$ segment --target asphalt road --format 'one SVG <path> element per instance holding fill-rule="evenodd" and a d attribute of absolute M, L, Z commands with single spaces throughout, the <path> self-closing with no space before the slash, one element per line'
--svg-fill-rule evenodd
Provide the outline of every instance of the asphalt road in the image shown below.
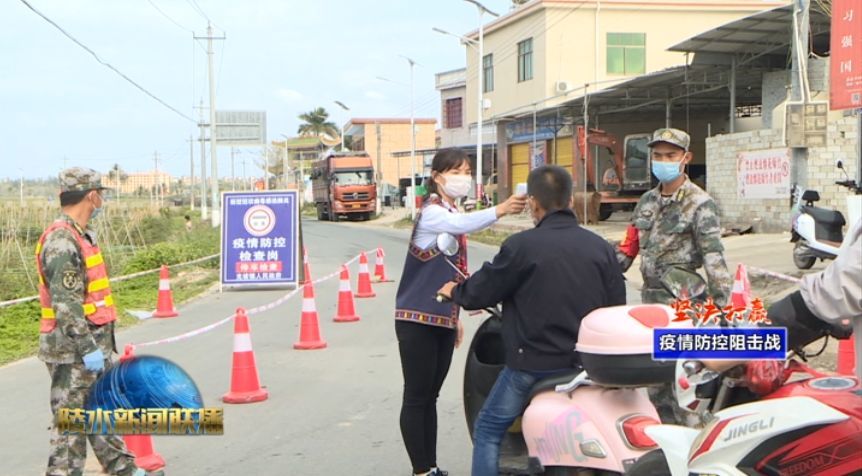
<path fill-rule="evenodd" d="M 154 436 L 155 449 L 167 460 L 166 475 L 229 475 L 238 474 L 318 475 L 329 474 L 374 475 L 410 475 L 410 463 L 403 448 L 398 424 L 402 379 L 392 317 L 397 283 L 403 264 L 408 232 L 352 223 L 321 223 L 305 220 L 304 235 L 314 278 L 337 271 L 340 264 L 362 251 L 383 246 L 387 257 L 387 274 L 397 282 L 374 285 L 377 298 L 355 300 L 360 322 L 335 324 L 332 320 L 336 312 L 338 279 L 330 280 L 315 287 L 322 335 L 329 347 L 323 350 L 297 351 L 291 347 L 299 339 L 300 295 L 280 307 L 251 317 L 251 331 L 261 383 L 271 392 L 268 401 L 235 406 L 220 402 L 230 385 L 233 333 L 232 323 L 184 341 L 140 349 L 139 354 L 158 355 L 175 361 L 195 379 L 207 406 L 224 407 L 226 433 L 222 436 Z M 48 429 L 51 417 L 48 404 L 49 380 L 44 364 L 32 357 L 0 368 L 0 406 L 4 411 L 4 424 L 0 429 L 0 475 L 43 475 L 48 453 Z M 237 306 L 253 307 L 272 302 L 286 293 L 278 290 L 213 293 L 179 308 L 180 318 L 151 320 L 118 333 L 118 347 L 168 337 L 205 326 L 231 314 Z M 467 342 L 457 352 L 439 400 L 439 464 L 455 476 L 469 473 L 471 446 L 461 406 L 461 387 Z M 473 243 L 469 251 L 472 270 L 493 256 L 495 248 Z M 466 339 L 470 338 L 483 317 L 466 317 Z M 88 474 L 99 474 L 91 451 Z M 352 285 L 355 292 L 357 266 L 351 266 Z M 629 290 L 631 303 L 638 293 Z"/>

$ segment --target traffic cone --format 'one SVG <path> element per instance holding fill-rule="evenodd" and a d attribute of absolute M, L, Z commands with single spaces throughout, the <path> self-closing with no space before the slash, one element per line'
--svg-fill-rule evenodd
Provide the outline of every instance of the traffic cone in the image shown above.
<path fill-rule="evenodd" d="M 162 456 L 154 451 L 151 435 L 148 434 L 144 435 L 123 435 L 124 442 L 128 450 L 135 455 L 135 465 L 140 468 L 146 471 L 153 471 L 165 467 L 165 462 Z"/>
<path fill-rule="evenodd" d="M 226 403 L 251 403 L 266 400 L 268 396 L 268 391 L 260 386 L 251 339 L 249 322 L 245 309 L 240 307 L 236 309 L 235 319 L 233 365 L 230 391 L 223 396 L 222 400 Z"/>
<path fill-rule="evenodd" d="M 168 267 L 166 265 L 162 265 L 160 274 L 157 307 L 156 311 L 152 315 L 152 317 L 163 318 L 179 316 L 174 307 L 174 304 L 170 284 Z"/>
<path fill-rule="evenodd" d="M 342 266 L 339 289 L 337 314 L 333 321 L 338 322 L 351 322 L 360 320 L 360 317 L 355 314 L 353 296 L 350 284 L 350 278 L 347 266 Z"/>
<path fill-rule="evenodd" d="M 154 451 L 152 440 L 152 436 L 148 434 L 143 434 L 139 435 L 123 435 L 124 442 L 128 450 L 135 455 L 135 465 L 147 471 L 152 471 L 165 467 L 165 462 L 162 456 Z M 130 344 L 126 344 L 124 353 L 120 358 L 121 363 L 134 358 L 134 347 Z"/>
<path fill-rule="evenodd" d="M 304 288 L 299 341 L 294 344 L 294 349 L 303 350 L 323 349 L 327 346 L 326 342 L 321 338 L 317 312 L 315 303 L 313 286 L 310 281 Z"/>
<path fill-rule="evenodd" d="M 750 308 L 752 303 L 751 298 L 751 287 L 744 264 L 740 263 L 737 268 L 735 280 L 734 279 L 731 295 L 731 303 L 734 308 Z"/>
<path fill-rule="evenodd" d="M 837 358 L 837 373 L 845 375 L 853 375 L 855 372 L 855 340 L 856 336 L 849 337 L 851 338 L 839 340 Z"/>
<path fill-rule="evenodd" d="M 359 298 L 369 298 L 377 296 L 372 289 L 370 276 L 368 266 L 368 261 L 365 252 L 360 253 L 359 267 L 358 290 L 354 297 Z"/>
<path fill-rule="evenodd" d="M 394 280 L 387 279 L 385 271 L 384 256 L 384 252 L 382 248 L 378 248 L 376 253 L 375 268 L 374 274 L 376 282 L 391 282 Z"/>
<path fill-rule="evenodd" d="M 302 284 L 307 284 L 312 280 L 310 272 L 310 268 L 308 258 L 307 248 L 303 248 L 303 252 L 304 274 L 304 280 Z"/>

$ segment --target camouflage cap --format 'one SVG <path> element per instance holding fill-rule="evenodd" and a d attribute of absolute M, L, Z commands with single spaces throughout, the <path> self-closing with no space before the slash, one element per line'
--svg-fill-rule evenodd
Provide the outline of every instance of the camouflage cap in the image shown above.
<path fill-rule="evenodd" d="M 663 142 L 676 146 L 688 151 L 690 143 L 690 135 L 681 130 L 672 128 L 662 128 L 655 131 L 652 139 L 648 144 L 649 148 L 657 144 Z"/>
<path fill-rule="evenodd" d="M 98 172 L 88 168 L 76 167 L 63 170 L 59 175 L 59 180 L 61 189 L 61 193 L 65 192 L 86 191 L 97 189 L 106 189 L 102 185 L 101 179 L 102 175 Z"/>

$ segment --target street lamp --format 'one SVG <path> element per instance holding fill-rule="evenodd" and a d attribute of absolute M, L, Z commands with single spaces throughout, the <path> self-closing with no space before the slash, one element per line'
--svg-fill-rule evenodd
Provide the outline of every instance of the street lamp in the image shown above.
<path fill-rule="evenodd" d="M 459 39 L 462 43 L 467 44 L 474 47 L 478 47 L 478 41 L 467 38 L 463 36 L 452 33 L 442 29 L 436 27 L 432 27 L 432 31 L 445 35 L 454 37 Z"/>
<path fill-rule="evenodd" d="M 479 15 L 479 25 L 478 56 L 477 67 L 478 71 L 477 104 L 477 135 L 476 150 L 477 172 L 477 187 L 476 192 L 477 206 L 481 207 L 483 195 L 483 158 L 482 160 L 483 125 L 484 63 L 484 37 L 483 14 L 487 13 L 495 17 L 499 17 L 498 14 L 488 9 L 476 0 L 463 0 L 469 3 L 473 4 L 477 7 Z"/>
<path fill-rule="evenodd" d="M 415 222 L 416 212 L 416 199 L 415 201 L 416 185 L 415 180 L 416 174 L 415 151 L 415 121 L 414 112 L 413 81 L 413 71 L 414 67 L 417 63 L 410 58 L 402 55 L 398 55 L 400 56 L 408 61 L 410 68 L 410 105 L 411 149 L 411 187 L 414 195 L 410 205 L 411 207 L 411 217 Z M 376 79 L 402 85 L 404 84 L 378 76 Z M 396 162 L 400 164 L 400 160 Z M 400 180 L 400 172 L 399 174 L 399 182 Z"/>
<path fill-rule="evenodd" d="M 341 150 L 343 153 L 344 149 L 344 123 L 341 128 Z M 333 102 L 336 104 L 346 111 L 351 111 L 349 110 L 351 109 L 341 102 L 337 100 Z"/>

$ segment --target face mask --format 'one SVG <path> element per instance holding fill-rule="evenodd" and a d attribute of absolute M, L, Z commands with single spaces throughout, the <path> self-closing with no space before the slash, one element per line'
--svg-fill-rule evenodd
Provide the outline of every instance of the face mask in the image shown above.
<path fill-rule="evenodd" d="M 445 179 L 445 184 L 442 185 L 443 192 L 450 197 L 454 199 L 465 197 L 469 193 L 472 183 L 472 178 L 468 175 L 446 174 L 448 175 L 444 175 Z"/>
<path fill-rule="evenodd" d="M 94 209 L 90 217 L 90 220 L 95 220 L 101 213 L 103 209 L 103 207 L 95 207 L 95 201 L 94 203 Z"/>
<path fill-rule="evenodd" d="M 652 173 L 662 182 L 671 182 L 681 175 L 680 166 L 682 162 L 666 162 L 652 161 Z"/>

